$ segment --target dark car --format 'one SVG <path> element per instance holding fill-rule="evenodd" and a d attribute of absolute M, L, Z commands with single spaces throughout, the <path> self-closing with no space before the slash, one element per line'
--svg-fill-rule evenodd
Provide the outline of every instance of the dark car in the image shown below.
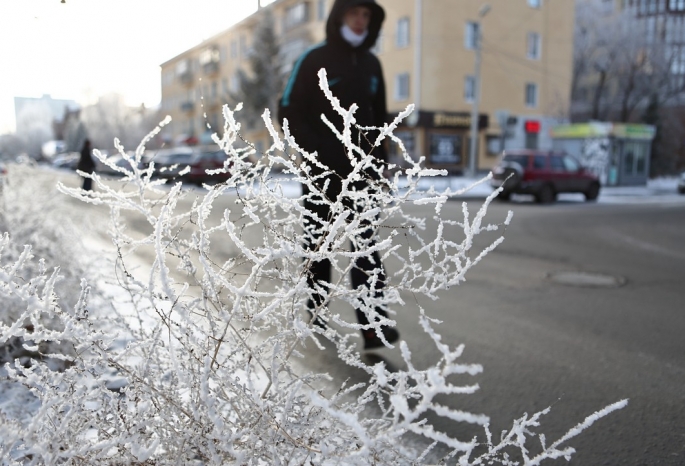
<path fill-rule="evenodd" d="M 179 180 L 181 179 L 181 173 L 187 172 L 187 168 L 190 164 L 194 155 L 194 150 L 190 147 L 184 146 L 175 148 L 157 150 L 147 154 L 150 158 L 146 160 L 147 163 L 154 162 L 155 170 L 154 175 L 160 178 Z"/>
<path fill-rule="evenodd" d="M 593 201 L 597 199 L 600 189 L 600 182 L 598 177 L 583 167 L 577 159 L 570 155 L 561 153 L 527 150 L 505 151 L 501 160 L 493 170 L 493 178 L 490 184 L 495 188 L 503 187 L 497 198 L 507 201 L 512 194 L 532 194 L 539 203 L 548 203 L 555 202 L 558 193 L 583 193 L 587 201 Z"/>
<path fill-rule="evenodd" d="M 225 153 L 217 146 L 183 146 L 170 149 L 162 149 L 146 154 L 149 158 L 145 159 L 146 165 L 153 161 L 155 165 L 155 176 L 168 179 L 199 184 L 224 181 L 231 177 L 229 173 L 208 174 L 206 170 L 214 170 L 222 168 L 227 157 Z"/>

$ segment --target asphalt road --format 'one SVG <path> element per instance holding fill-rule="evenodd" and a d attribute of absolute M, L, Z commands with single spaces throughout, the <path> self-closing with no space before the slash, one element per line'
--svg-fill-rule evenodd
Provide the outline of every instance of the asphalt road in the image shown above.
<path fill-rule="evenodd" d="M 514 210 L 514 223 L 505 231 L 505 242 L 467 275 L 467 282 L 446 293 L 439 302 L 422 304 L 445 323 L 441 328 L 446 344 L 466 344 L 465 360 L 483 364 L 486 372 L 477 378 L 482 389 L 476 394 L 449 399 L 451 407 L 491 415 L 494 435 L 510 426 L 511 419 L 552 406 L 540 429 L 550 441 L 596 410 L 624 398 L 630 398 L 628 407 L 604 419 L 569 443 L 578 450 L 571 464 L 586 465 L 685 465 L 685 204 L 599 205 L 570 202 L 547 206 L 523 203 L 493 205 L 488 218 L 504 219 L 506 209 Z M 398 322 L 403 336 L 413 349 L 414 357 L 427 363 L 437 358 L 437 351 L 423 343 L 424 338 L 411 317 L 398 314 Z M 583 286 L 560 284 L 551 279 L 561 272 L 580 272 L 582 277 L 598 277 L 597 285 L 611 284 L 613 277 L 620 286 Z M 436 428 L 454 433 L 463 429 L 464 440 L 474 431 L 436 420 Z M 459 216 L 461 204 L 453 201 L 442 213 L 447 216 Z M 380 354 L 399 365 L 401 360 L 388 349 Z"/>
<path fill-rule="evenodd" d="M 479 383 L 481 389 L 475 394 L 440 400 L 453 408 L 490 415 L 494 435 L 511 426 L 512 419 L 552 406 L 552 412 L 543 418 L 541 430 L 550 443 L 590 414 L 617 400 L 629 398 L 629 407 L 608 416 L 567 444 L 578 449 L 570 464 L 583 465 L 685 465 L 685 247 L 685 202 L 625 204 L 590 204 L 568 201 L 546 206 L 526 202 L 493 204 L 487 217 L 496 223 L 505 218 L 507 209 L 514 210 L 514 220 L 504 233 L 505 242 L 466 276 L 467 282 L 444 293 L 439 301 L 420 301 L 432 316 L 445 321 L 440 328 L 446 344 L 466 344 L 463 361 L 483 364 L 485 372 L 474 379 L 454 380 Z M 403 338 L 408 342 L 418 366 L 433 362 L 439 356 L 418 326 L 415 315 L 398 309 L 397 322 Z M 332 351 L 307 350 L 308 368 L 329 372 L 339 380 L 363 378 L 363 374 L 340 365 Z M 578 272 L 616 279 L 620 286 L 578 286 L 557 283 L 549 276 L 561 272 Z M 431 418 L 436 428 L 468 440 L 480 430 Z M 403 365 L 398 349 L 383 349 L 366 356 L 370 362 L 384 360 L 390 367 Z M 459 219 L 462 203 L 454 201 L 443 208 L 443 215 Z M 468 203 L 474 213 L 481 202 Z M 395 264 L 385 263 L 391 273 Z"/>

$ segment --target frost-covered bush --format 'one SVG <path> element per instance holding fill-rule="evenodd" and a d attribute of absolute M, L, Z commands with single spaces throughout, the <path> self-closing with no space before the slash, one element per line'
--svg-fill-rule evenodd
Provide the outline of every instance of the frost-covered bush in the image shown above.
<path fill-rule="evenodd" d="M 483 221 L 494 192 L 475 214 L 463 205 L 463 219 L 445 219 L 439 214 L 451 193 L 417 193 L 417 183 L 422 177 L 440 175 L 404 154 L 408 169 L 361 191 L 352 189 L 353 182 L 375 166 L 351 139 L 355 108 L 343 109 L 331 95 L 323 71 L 320 85 L 346 124 L 339 136 L 355 169 L 343 183 L 343 194 L 360 208 L 351 210 L 341 200 L 327 200 L 334 215 L 316 249 L 303 248 L 304 196 L 286 197 L 280 178 L 289 177 L 316 191 L 311 169 L 317 157 L 300 149 L 284 124 L 285 141 L 275 132 L 267 111 L 263 118 L 275 142 L 258 164 L 248 162 L 252 148 L 237 148 L 240 128 L 231 109 L 225 108 L 224 138 L 215 138 L 228 155 L 224 168 L 232 175 L 226 183 L 207 187 L 207 193 L 191 202 L 181 183 L 168 187 L 153 177 L 155 165 L 138 169 L 146 141 L 130 156 L 120 147 L 121 155 L 131 162 L 130 168 L 120 168 L 98 154 L 99 159 L 125 176 L 113 185 L 94 174 L 95 192 L 59 187 L 74 198 L 110 208 L 119 283 L 129 299 L 109 313 L 106 327 L 91 305 L 90 287 L 84 280 L 80 297 L 73 307 L 60 306 L 53 289 L 54 277 L 44 265 L 34 283 L 17 279 L 17 274 L 28 262 L 2 262 L 1 296 L 15 295 L 26 304 L 26 318 L 49 312 L 64 324 L 58 333 L 41 327 L 37 319 L 32 338 L 70 342 L 74 352 L 65 371 L 52 371 L 43 364 L 6 366 L 9 377 L 29 387 L 41 404 L 28 420 L 5 418 L 0 425 L 0 455 L 25 464 L 424 464 L 437 444 L 452 451 L 443 461 L 461 464 L 538 464 L 546 458 L 569 458 L 574 450 L 561 444 L 624 403 L 620 402 L 592 415 L 559 440 L 550 444 L 533 432 L 544 412 L 521 418 L 497 440 L 488 433 L 488 416 L 449 409 L 436 401 L 438 396 L 475 393 L 481 366 L 459 362 L 464 348 L 445 345 L 429 312 L 401 297 L 411 295 L 438 299 L 440 292 L 463 281 L 465 274 L 503 240 L 502 236 L 483 250 L 474 250 L 474 236 L 498 230 L 511 221 L 511 213 L 497 225 Z M 415 315 L 427 339 L 443 356 L 423 370 L 413 364 L 411 350 L 405 342 L 398 343 L 406 368 L 391 372 L 383 363 L 367 365 L 357 350 L 359 325 L 339 311 L 346 304 L 377 318 L 376 307 Z M 347 276 L 353 258 L 371 253 L 360 232 L 371 224 L 377 240 L 375 247 L 382 257 L 402 265 L 388 272 L 388 287 L 382 297 L 363 289 L 350 289 Z M 301 360 L 305 348 L 322 350 L 332 346 L 341 362 L 367 372 L 367 383 L 334 385 L 331 376 L 309 372 Z M 326 296 L 315 314 L 329 324 L 324 328 L 314 325 L 305 308 L 314 291 L 306 286 L 309 261 L 329 259 L 336 271 L 333 282 L 317 290 Z M 425 417 L 431 412 L 449 419 L 483 426 L 482 439 L 460 439 L 434 430 Z M 409 108 L 381 130 L 376 145 L 389 138 L 401 145 L 392 130 L 413 110 Z M 428 205 L 432 214 L 426 219 L 407 213 L 408 206 Z M 428 449 L 412 448 L 408 435 L 420 435 L 432 444 Z M 232 208 L 216 213 L 215 202 L 221 196 L 235 200 Z M 128 230 L 126 221 L 133 218 L 147 226 L 144 235 Z M 15 326 L 2 326 L 0 341 L 6 341 L 20 330 Z M 461 242 L 447 240 L 446 230 L 463 232 Z M 377 319 L 375 326 L 396 324 L 390 319 Z M 118 386 L 111 385 L 113 372 L 124 382 Z M 531 437 L 538 437 L 541 443 L 531 448 Z M 153 257 L 147 264 L 139 257 Z"/>

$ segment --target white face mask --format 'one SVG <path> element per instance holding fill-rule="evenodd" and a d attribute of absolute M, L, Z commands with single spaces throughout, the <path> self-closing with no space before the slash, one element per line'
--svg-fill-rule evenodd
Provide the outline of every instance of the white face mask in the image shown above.
<path fill-rule="evenodd" d="M 341 35 L 348 43 L 354 47 L 360 46 L 364 41 L 368 35 L 368 31 L 365 31 L 361 34 L 356 34 L 348 25 L 343 25 L 341 28 Z"/>

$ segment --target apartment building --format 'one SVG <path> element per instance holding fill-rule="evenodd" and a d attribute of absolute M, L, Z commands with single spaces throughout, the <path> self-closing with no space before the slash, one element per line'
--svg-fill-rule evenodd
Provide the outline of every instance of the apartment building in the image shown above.
<path fill-rule="evenodd" d="M 491 2 L 484 16 L 486 0 L 378 0 L 386 11 L 386 22 L 375 49 L 384 67 L 389 112 L 394 115 L 414 103 L 415 111 L 396 132 L 413 158 L 426 157 L 426 165 L 458 172 L 468 167 L 472 107 L 475 101 L 475 61 L 478 32 L 481 38 L 480 92 L 478 119 L 477 169 L 491 169 L 503 147 L 551 148 L 549 129 L 558 122 L 566 120 L 569 111 L 572 70 L 574 5 L 572 1 L 515 0 Z M 311 45 L 324 39 L 326 17 L 334 0 L 277 0 L 236 25 L 162 64 L 162 111 L 173 117 L 168 134 L 175 139 L 203 134 L 208 123 L 214 130 L 221 127 L 221 97 L 237 83 L 236 71 L 247 64 L 253 32 L 267 7 L 274 15 L 284 67 L 287 72 L 297 57 Z M 260 148 L 267 147 L 266 133 L 257 131 L 248 137 Z M 397 158 L 397 147 L 390 146 L 390 153 Z"/>

